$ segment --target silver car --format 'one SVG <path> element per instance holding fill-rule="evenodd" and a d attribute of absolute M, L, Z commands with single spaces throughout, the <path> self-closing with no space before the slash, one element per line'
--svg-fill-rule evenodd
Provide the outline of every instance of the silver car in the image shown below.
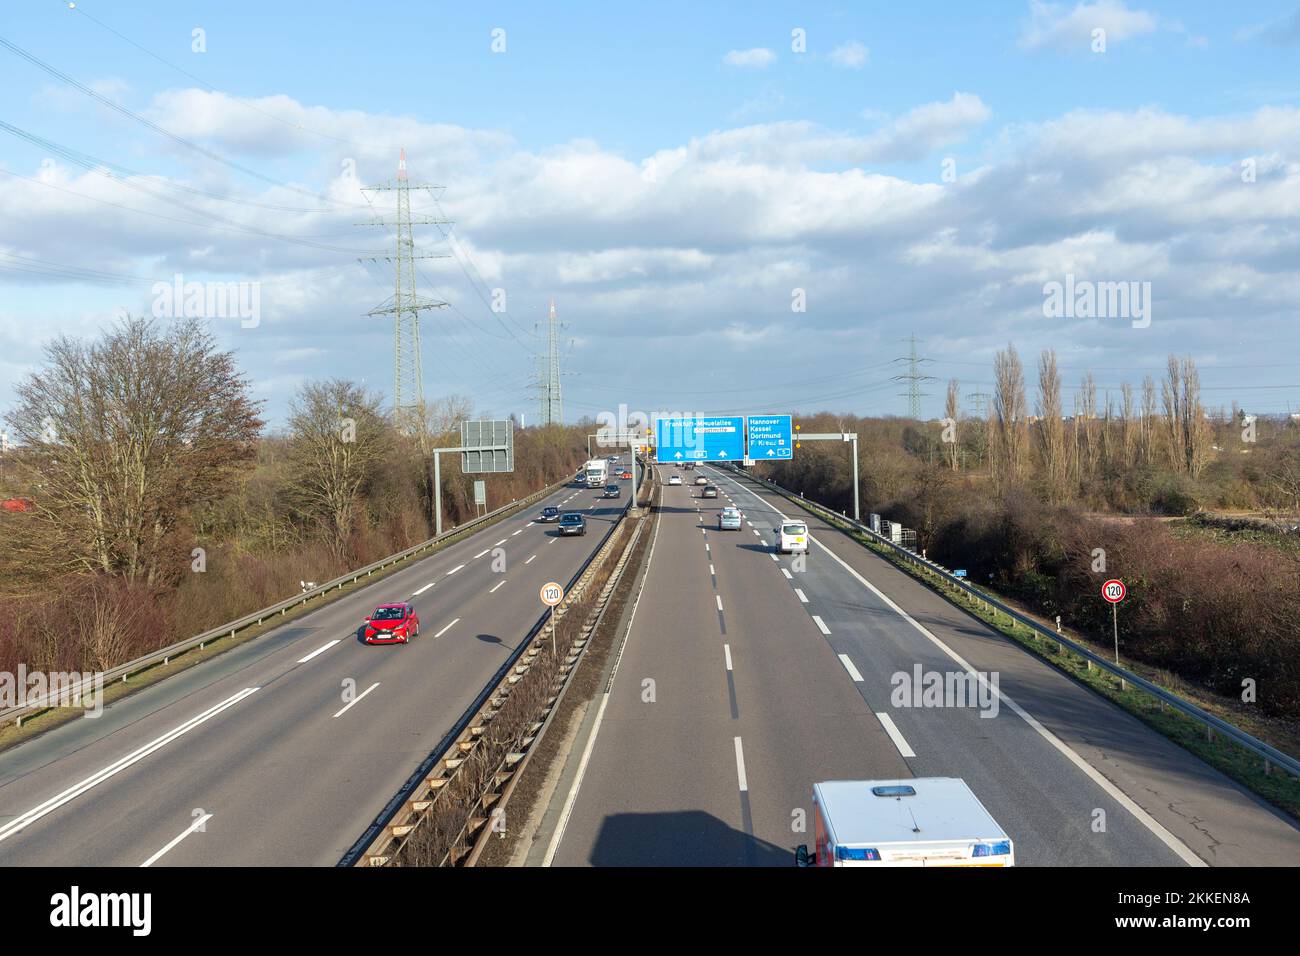
<path fill-rule="evenodd" d="M 737 508 L 728 506 L 719 513 L 718 524 L 719 530 L 741 530 L 742 514 Z"/>

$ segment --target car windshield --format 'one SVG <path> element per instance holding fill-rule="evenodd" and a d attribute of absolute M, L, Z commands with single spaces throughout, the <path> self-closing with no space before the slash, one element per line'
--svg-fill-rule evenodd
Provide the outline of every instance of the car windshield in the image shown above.
<path fill-rule="evenodd" d="M 566 514 L 561 518 L 562 523 L 579 523 L 583 520 L 581 515 L 574 513 Z"/>
<path fill-rule="evenodd" d="M 799 523 L 791 523 L 782 526 L 782 533 L 792 535 L 803 535 L 807 533 L 806 525 Z"/>
<path fill-rule="evenodd" d="M 371 619 L 383 621 L 396 620 L 400 620 L 404 618 L 404 609 L 400 607 L 380 607 L 375 610 Z"/>
<path fill-rule="evenodd" d="M 552 506 L 548 506 L 543 509 L 543 513 L 548 514 L 554 514 L 558 513 L 558 508 Z"/>

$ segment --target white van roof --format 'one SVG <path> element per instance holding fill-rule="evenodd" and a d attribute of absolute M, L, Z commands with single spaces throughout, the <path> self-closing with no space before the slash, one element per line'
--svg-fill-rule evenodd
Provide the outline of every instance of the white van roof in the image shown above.
<path fill-rule="evenodd" d="M 901 843 L 909 844 L 948 841 L 987 841 L 1006 840 L 1007 836 L 963 780 L 956 778 L 916 778 L 910 779 L 859 781 L 831 781 L 814 784 L 814 796 L 831 831 L 830 835 L 835 846 L 872 847 Z M 912 788 L 914 795 L 892 796 L 889 788 Z"/>

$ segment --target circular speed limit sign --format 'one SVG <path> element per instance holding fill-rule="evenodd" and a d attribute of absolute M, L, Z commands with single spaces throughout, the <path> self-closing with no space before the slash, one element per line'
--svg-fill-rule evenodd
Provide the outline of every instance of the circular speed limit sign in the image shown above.
<path fill-rule="evenodd" d="M 547 582 L 540 590 L 540 596 L 542 603 L 553 608 L 562 601 L 564 596 L 564 591 L 562 586 L 555 582 Z"/>
<path fill-rule="evenodd" d="M 1122 581 L 1116 579 L 1112 579 L 1105 582 L 1102 587 L 1102 595 L 1105 600 L 1113 604 L 1117 604 L 1124 600 L 1126 593 L 1126 588 Z"/>

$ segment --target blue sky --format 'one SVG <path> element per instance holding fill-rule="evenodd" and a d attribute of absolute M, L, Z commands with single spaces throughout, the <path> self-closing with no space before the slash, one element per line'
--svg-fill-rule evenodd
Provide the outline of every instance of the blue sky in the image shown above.
<path fill-rule="evenodd" d="M 392 176 L 397 145 L 407 146 L 412 178 L 446 185 L 440 206 L 455 223 L 459 256 L 429 263 L 424 279 L 455 308 L 424 319 L 426 392 L 469 394 L 482 412 L 535 414 L 530 335 L 552 295 L 565 322 L 566 418 L 612 409 L 902 412 L 890 362 L 914 332 L 931 374 L 975 391 L 991 379 L 991 354 L 1012 340 L 1030 366 L 1040 348 L 1056 348 L 1070 380 L 1091 369 L 1104 387 L 1158 374 L 1168 351 L 1192 354 L 1203 370 L 1207 401 L 1280 412 L 1300 405 L 1295 308 L 1300 237 L 1300 6 L 1295 0 L 1238 5 L 1101 0 L 1095 3 L 500 5 L 202 2 L 183 4 L 10 0 L 0 18 L 0 37 L 227 163 L 176 145 L 0 46 L 1 120 L 33 135 L 157 179 L 124 184 L 77 166 L 46 147 L 0 132 L 0 302 L 0 410 L 52 334 L 92 335 L 121 309 L 148 310 L 153 277 L 262 282 L 262 320 L 255 329 L 214 319 L 222 343 L 236 350 L 276 423 L 296 387 L 308 379 L 344 374 L 384 391 L 391 374 L 391 334 L 362 314 L 389 293 L 384 267 L 356 265 L 356 254 L 381 248 L 381 236 L 352 225 L 368 213 L 342 171 L 350 163 L 363 184 Z M 1113 318 L 1054 320 L 1042 316 L 1043 285 L 1069 274 L 1097 281 L 1151 282 L 1154 320 L 1146 329 Z M 140 278 L 103 284 L 67 280 L 67 265 Z M 494 287 L 508 291 L 508 315 L 493 314 L 482 299 Z M 943 382 L 934 382 L 924 412 L 938 415 Z M 807 312 L 791 312 L 792 290 L 805 290 Z M 1242 184 L 1239 166 L 1250 157 L 1257 178 Z M 1105 51 L 1092 50 L 1094 28 L 1106 30 Z M 505 52 L 492 52 L 493 30 L 504 30 Z M 806 51 L 792 50 L 793 30 L 805 31 Z M 202 29 L 207 50 L 192 50 L 194 28 Z M 449 251 L 433 229 L 427 251 Z"/>

